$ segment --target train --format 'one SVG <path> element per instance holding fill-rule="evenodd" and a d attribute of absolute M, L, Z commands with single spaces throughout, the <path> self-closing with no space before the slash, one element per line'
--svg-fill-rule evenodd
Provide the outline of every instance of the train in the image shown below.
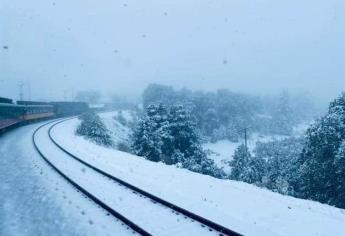
<path fill-rule="evenodd" d="M 84 102 L 46 102 L 24 101 L 19 101 L 15 104 L 12 99 L 4 98 L 0 97 L 0 133 L 1 133 L 11 128 L 27 123 L 31 122 L 45 119 L 61 117 L 78 115 L 88 111 L 90 106 Z"/>

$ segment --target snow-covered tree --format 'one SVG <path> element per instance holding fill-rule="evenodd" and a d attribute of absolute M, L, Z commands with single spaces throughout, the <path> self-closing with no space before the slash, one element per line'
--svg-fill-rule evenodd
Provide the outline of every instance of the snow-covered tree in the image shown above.
<path fill-rule="evenodd" d="M 260 183 L 263 173 L 263 161 L 251 155 L 249 151 L 245 145 L 240 145 L 235 151 L 234 156 L 233 154 L 233 159 L 230 163 L 231 168 L 232 167 L 231 171 L 230 178 L 234 180 L 243 181 L 249 183 Z"/>
<path fill-rule="evenodd" d="M 307 141 L 299 161 L 300 167 L 300 184 L 295 188 L 300 197 L 312 199 L 325 203 L 341 207 L 345 207 L 344 200 L 344 192 L 345 180 L 341 177 L 343 174 L 343 165 L 341 164 L 343 161 L 343 143 L 345 139 L 345 93 L 342 93 L 339 97 L 332 102 L 329 107 L 328 113 L 308 129 L 306 137 Z"/>
<path fill-rule="evenodd" d="M 109 147 L 113 146 L 113 143 L 109 134 L 109 132 L 101 119 L 96 113 L 92 112 L 87 112 L 78 117 L 81 121 L 80 125 L 77 127 L 76 132 L 77 135 L 84 136 L 89 139 L 100 145 L 104 146 Z"/>
<path fill-rule="evenodd" d="M 140 156 L 143 156 L 152 161 L 161 161 L 167 164 L 177 164 L 177 165 L 200 173 L 207 174 L 219 177 L 222 175 L 222 171 L 219 170 L 212 161 L 208 159 L 201 146 L 200 139 L 197 132 L 189 111 L 182 105 L 174 105 L 167 108 L 161 104 L 159 105 L 149 105 L 146 110 L 146 114 L 138 124 L 133 136 L 133 142 L 132 146 L 133 152 Z"/>
<path fill-rule="evenodd" d="M 137 125 L 134 131 L 133 136 L 132 149 L 134 153 L 140 156 L 143 156 L 152 161 L 156 162 L 161 161 L 162 153 L 162 146 L 161 137 L 164 137 L 165 128 L 167 124 L 167 111 L 164 105 L 160 104 L 158 105 L 149 105 L 146 109 L 146 114 L 139 120 Z"/>
<path fill-rule="evenodd" d="M 261 185 L 267 188 L 280 193 L 294 195 L 293 187 L 298 180 L 297 173 L 297 161 L 302 151 L 304 140 L 301 138 L 288 138 L 281 140 L 275 140 L 267 142 L 258 142 L 254 150 L 255 155 L 257 159 L 264 161 L 264 169 L 262 181 Z"/>

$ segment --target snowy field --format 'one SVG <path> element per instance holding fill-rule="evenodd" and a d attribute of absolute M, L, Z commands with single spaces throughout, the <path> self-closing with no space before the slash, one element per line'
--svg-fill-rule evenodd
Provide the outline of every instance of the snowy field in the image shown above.
<path fill-rule="evenodd" d="M 159 163 L 151 162 L 139 157 L 112 149 L 101 147 L 81 137 L 75 136 L 74 132 L 79 122 L 76 118 L 56 126 L 52 135 L 68 150 L 94 165 L 108 172 L 156 195 L 189 210 L 246 235 L 345 235 L 345 210 L 314 202 L 285 196 L 244 183 L 228 180 L 222 180 Z"/>

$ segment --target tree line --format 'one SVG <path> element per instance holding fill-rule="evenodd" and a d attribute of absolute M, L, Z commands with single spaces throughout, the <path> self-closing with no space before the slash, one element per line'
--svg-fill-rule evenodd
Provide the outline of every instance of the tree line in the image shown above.
<path fill-rule="evenodd" d="M 158 84 L 150 84 L 143 93 L 143 107 L 145 108 L 152 104 L 157 104 L 161 103 L 170 106 L 176 104 L 183 104 L 185 108 L 189 110 L 196 123 L 196 127 L 198 131 L 206 141 L 216 142 L 218 140 L 227 139 L 236 143 L 241 136 L 241 130 L 246 127 L 250 126 L 252 132 L 257 132 L 263 134 L 291 135 L 295 126 L 304 121 L 311 120 L 316 113 L 316 110 L 310 98 L 304 95 L 291 95 L 287 92 L 272 96 L 255 96 L 246 94 L 236 93 L 223 89 L 213 92 L 196 92 L 186 89 L 177 90 L 172 87 Z"/>

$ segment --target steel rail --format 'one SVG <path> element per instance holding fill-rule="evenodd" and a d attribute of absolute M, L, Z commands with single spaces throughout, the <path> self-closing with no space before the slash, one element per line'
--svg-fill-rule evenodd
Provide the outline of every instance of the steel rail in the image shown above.
<path fill-rule="evenodd" d="M 42 152 L 39 148 L 35 140 L 36 133 L 42 128 L 45 126 L 57 121 L 52 121 L 38 127 L 34 132 L 32 136 L 32 138 L 33 144 L 35 149 L 46 163 L 53 169 L 62 177 L 74 187 L 106 211 L 110 214 L 116 218 L 120 220 L 133 230 L 138 233 L 144 236 L 151 236 L 151 234 L 146 231 L 142 228 L 109 206 L 89 192 L 74 181 L 65 174 L 59 169 L 51 162 L 49 160 Z M 65 121 L 66 119 L 62 120 Z"/>

